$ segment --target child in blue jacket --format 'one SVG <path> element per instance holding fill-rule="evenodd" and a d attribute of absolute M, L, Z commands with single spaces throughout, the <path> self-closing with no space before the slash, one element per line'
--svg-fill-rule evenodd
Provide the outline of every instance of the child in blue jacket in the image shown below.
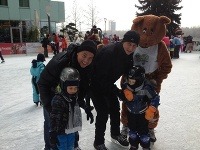
<path fill-rule="evenodd" d="M 33 59 L 32 61 L 32 65 L 30 69 L 30 72 L 32 76 L 32 81 L 31 79 L 33 91 L 33 101 L 38 107 L 38 105 L 40 101 L 39 95 L 39 91 L 37 85 L 37 83 L 39 79 L 40 75 L 43 70 L 45 66 L 43 63 L 45 60 L 45 58 L 43 54 L 39 53 L 37 56 L 37 60 Z"/>
<path fill-rule="evenodd" d="M 126 104 L 128 110 L 127 114 L 129 133 L 129 142 L 131 146 L 129 150 L 137 150 L 140 144 L 143 150 L 150 150 L 150 137 L 149 133 L 148 122 L 152 120 L 154 116 L 154 114 L 159 104 L 160 99 L 159 95 L 155 91 L 153 83 L 145 79 L 145 70 L 143 67 L 139 66 L 133 66 L 129 71 L 129 73 L 123 77 L 123 80 L 121 84 L 122 88 L 124 91 L 125 96 L 128 100 L 123 102 Z"/>

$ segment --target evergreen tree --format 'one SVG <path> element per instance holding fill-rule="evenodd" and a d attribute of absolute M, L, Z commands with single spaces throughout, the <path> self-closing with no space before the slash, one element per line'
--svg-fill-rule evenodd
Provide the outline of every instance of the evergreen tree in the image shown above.
<path fill-rule="evenodd" d="M 182 9 L 182 6 L 178 6 L 179 4 L 182 0 L 138 0 L 141 5 L 142 6 L 135 5 L 136 8 L 141 11 L 141 13 L 137 12 L 136 13 L 137 16 L 148 15 L 150 14 L 158 16 L 166 16 L 171 19 L 171 23 L 168 25 L 167 26 L 168 33 L 169 35 L 173 35 L 175 34 L 175 30 L 180 27 L 181 21 L 181 14 L 176 14 L 175 11 Z"/>

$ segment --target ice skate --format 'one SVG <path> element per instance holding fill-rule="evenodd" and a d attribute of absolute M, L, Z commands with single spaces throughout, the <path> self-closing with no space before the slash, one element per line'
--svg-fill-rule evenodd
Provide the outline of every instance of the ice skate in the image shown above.
<path fill-rule="evenodd" d="M 123 125 L 122 128 L 121 133 L 122 137 L 123 135 L 125 139 L 126 138 L 127 140 L 129 129 L 128 127 Z"/>
<path fill-rule="evenodd" d="M 112 142 L 117 144 L 121 146 L 121 147 L 128 148 L 129 144 L 129 141 L 128 143 L 127 138 L 124 138 L 124 136 L 120 134 L 119 136 L 112 136 L 111 134 L 111 140 Z"/>
<path fill-rule="evenodd" d="M 139 149 L 134 146 L 131 146 L 129 150 L 137 150 Z"/>
<path fill-rule="evenodd" d="M 75 147 L 74 150 L 80 150 L 82 149 L 78 146 L 79 147 Z"/>
<path fill-rule="evenodd" d="M 106 144 L 96 145 L 94 142 L 94 145 L 93 145 L 96 150 L 110 150 L 104 145 Z"/>
<path fill-rule="evenodd" d="M 154 142 L 153 143 L 157 141 L 155 140 L 157 140 L 155 136 L 155 132 L 154 129 L 149 129 L 150 141 L 150 142 Z"/>
<path fill-rule="evenodd" d="M 1 63 L 4 63 L 6 61 L 2 60 Z"/>
<path fill-rule="evenodd" d="M 38 106 L 39 102 L 33 102 L 37 105 L 35 106 Z"/>

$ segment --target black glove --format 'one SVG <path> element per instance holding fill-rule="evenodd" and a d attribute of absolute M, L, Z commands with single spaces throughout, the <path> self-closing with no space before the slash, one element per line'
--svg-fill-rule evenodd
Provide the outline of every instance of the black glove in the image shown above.
<path fill-rule="evenodd" d="M 50 144 L 52 148 L 56 148 L 58 144 L 59 146 L 60 144 L 59 145 L 59 141 L 57 137 L 57 133 L 54 131 L 50 132 L 49 131 L 50 140 Z"/>
<path fill-rule="evenodd" d="M 90 124 L 92 124 L 94 121 L 94 117 L 91 111 L 90 107 L 86 107 L 85 110 L 86 115 L 87 113 L 87 120 L 91 119 L 90 120 Z"/>
<path fill-rule="evenodd" d="M 115 86 L 113 89 L 114 94 L 119 98 L 119 100 L 123 101 L 127 101 L 126 97 L 125 96 L 123 91 Z"/>

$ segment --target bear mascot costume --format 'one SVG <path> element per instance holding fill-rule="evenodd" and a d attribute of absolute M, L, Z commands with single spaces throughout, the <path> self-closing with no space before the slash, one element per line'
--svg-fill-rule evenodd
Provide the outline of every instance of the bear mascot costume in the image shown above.
<path fill-rule="evenodd" d="M 166 33 L 166 24 L 170 24 L 170 19 L 165 16 L 160 16 L 160 17 L 153 15 L 143 15 L 145 16 L 140 16 L 134 19 L 133 22 L 131 29 L 137 31 L 140 35 L 140 41 L 138 46 L 133 55 L 134 66 L 135 65 L 139 65 L 145 68 L 145 75 L 148 80 L 155 84 L 155 89 L 157 93 L 159 93 L 161 88 L 161 84 L 163 80 L 167 78 L 169 73 L 171 72 L 172 65 L 170 56 L 167 48 L 165 44 L 162 40 Z M 154 133 L 154 129 L 157 125 L 159 117 L 159 111 L 157 110 L 154 114 L 154 118 L 150 121 L 149 122 L 149 131 L 150 137 L 151 142 L 155 142 L 156 138 Z M 121 134 L 127 136 L 127 129 L 128 131 L 127 125 L 128 121 L 127 120 L 127 114 L 126 112 L 128 111 L 126 106 L 123 102 L 122 106 L 121 117 L 121 121 L 123 125 L 122 129 Z"/>

